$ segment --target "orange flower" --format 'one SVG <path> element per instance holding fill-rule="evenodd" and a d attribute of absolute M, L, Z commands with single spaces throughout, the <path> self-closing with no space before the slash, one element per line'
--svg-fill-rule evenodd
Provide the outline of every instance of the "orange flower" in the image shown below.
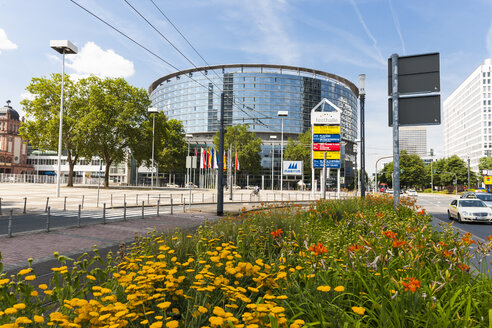
<path fill-rule="evenodd" d="M 449 250 L 451 251 L 449 251 L 446 250 L 442 252 L 443 256 L 445 257 L 449 257 L 454 254 L 453 251 Z"/>
<path fill-rule="evenodd" d="M 380 219 L 383 218 L 384 214 L 381 212 L 380 212 L 375 216 L 378 216 L 376 217 Z"/>
<path fill-rule="evenodd" d="M 278 237 L 282 234 L 283 234 L 283 232 L 281 228 L 279 229 L 278 229 L 274 231 L 273 231 L 270 233 L 274 239 Z"/>
<path fill-rule="evenodd" d="M 465 233 L 465 234 L 461 239 L 462 243 L 466 245 L 470 245 L 475 243 L 477 243 L 470 238 L 472 235 L 471 233 Z"/>
<path fill-rule="evenodd" d="M 399 241 L 395 239 L 394 238 L 392 245 L 393 248 L 400 248 L 405 245 L 408 243 L 405 241 Z"/>
<path fill-rule="evenodd" d="M 381 232 L 384 234 L 387 238 L 390 238 L 394 240 L 396 239 L 397 233 L 394 232 L 390 230 L 386 231 Z"/>
<path fill-rule="evenodd" d="M 445 247 L 446 246 L 450 246 L 442 241 L 440 241 L 439 244 L 441 246 Z"/>
<path fill-rule="evenodd" d="M 409 282 L 402 282 L 402 284 L 405 288 L 405 291 L 409 290 L 412 292 L 414 292 L 421 287 L 421 282 L 413 277 L 409 277 L 411 278 L 404 278 Z"/>
<path fill-rule="evenodd" d="M 348 251 L 354 253 L 360 251 L 364 249 L 364 247 L 358 244 L 354 244 L 353 246 L 349 246 L 348 249 Z"/>
<path fill-rule="evenodd" d="M 468 271 L 470 268 L 470 267 L 463 263 L 459 263 L 458 265 L 458 269 L 459 268 L 464 271 Z"/>
<path fill-rule="evenodd" d="M 314 252 L 315 256 L 320 255 L 324 253 L 327 253 L 328 251 L 326 247 L 324 247 L 322 243 L 317 243 L 319 244 L 315 244 L 311 246 L 310 246 L 309 250 L 313 252 Z"/>
<path fill-rule="evenodd" d="M 425 209 L 423 208 L 416 213 L 419 215 L 425 215 L 426 213 Z"/>

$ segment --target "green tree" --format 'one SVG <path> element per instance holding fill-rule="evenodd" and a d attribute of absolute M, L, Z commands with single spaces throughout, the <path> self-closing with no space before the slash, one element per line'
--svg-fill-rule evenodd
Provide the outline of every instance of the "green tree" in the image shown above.
<path fill-rule="evenodd" d="M 311 174 L 311 149 L 312 145 L 311 140 L 311 128 L 305 132 L 301 134 L 295 139 L 289 138 L 284 152 L 284 157 L 286 160 L 303 161 L 303 170 L 305 175 L 310 176 Z"/>
<path fill-rule="evenodd" d="M 25 99 L 20 102 L 26 115 L 27 121 L 23 123 L 20 129 L 20 133 L 24 138 L 28 139 L 30 144 L 34 147 L 49 150 L 57 150 L 58 146 L 60 111 L 61 87 L 61 74 L 52 74 L 50 78 L 43 77 L 39 78 L 33 78 L 30 83 L 25 89 L 35 97 L 32 99 Z M 69 76 L 65 76 L 64 81 L 64 108 L 62 138 L 62 149 L 65 151 L 69 168 L 67 186 L 73 186 L 73 174 L 74 166 L 80 156 L 90 156 L 90 151 L 88 145 L 88 141 L 85 137 L 83 131 L 85 127 L 82 124 L 82 119 L 85 114 L 86 106 L 86 99 L 83 86 L 80 81 L 74 82 L 70 80 Z"/>
<path fill-rule="evenodd" d="M 185 163 L 187 152 L 187 144 L 184 138 L 185 132 L 182 122 L 173 119 L 168 121 L 165 127 L 165 137 L 164 142 L 166 143 L 162 145 L 157 153 L 157 162 L 159 167 L 162 171 L 171 173 L 185 167 Z"/>
<path fill-rule="evenodd" d="M 261 163 L 261 154 L 260 156 L 262 141 L 254 132 L 247 131 L 249 126 L 246 124 L 244 125 L 236 125 L 227 127 L 224 139 L 224 149 L 227 150 L 232 145 L 233 152 L 237 151 L 239 159 L 241 171 L 254 174 L 259 173 L 262 168 Z M 219 133 L 218 131 L 214 137 L 214 144 L 217 150 L 219 148 Z"/>
<path fill-rule="evenodd" d="M 492 170 L 492 157 L 483 157 L 479 159 L 479 168 L 480 172 L 483 170 Z"/>
<path fill-rule="evenodd" d="M 405 151 L 400 152 L 400 186 L 402 189 L 409 188 L 423 187 L 427 184 L 425 163 L 419 156 L 414 154 L 410 155 Z M 393 161 L 385 165 L 381 171 L 378 181 L 386 183 L 390 186 L 392 186 L 393 180 Z"/>
<path fill-rule="evenodd" d="M 137 147 L 149 143 L 150 139 L 142 140 L 142 124 L 149 121 L 148 109 L 150 102 L 146 90 L 137 88 L 130 85 L 122 78 L 109 78 L 103 79 L 92 76 L 81 80 L 87 92 L 88 97 L 86 111 L 80 122 L 84 127 L 85 136 L 93 153 L 103 159 L 105 166 L 105 176 L 104 185 L 107 189 L 109 182 L 109 169 L 112 164 L 124 161 L 128 151 L 138 155 Z"/>

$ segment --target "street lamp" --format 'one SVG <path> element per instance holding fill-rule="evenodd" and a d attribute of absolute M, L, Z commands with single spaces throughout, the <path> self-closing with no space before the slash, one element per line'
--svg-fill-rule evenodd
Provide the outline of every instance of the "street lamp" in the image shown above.
<path fill-rule="evenodd" d="M 274 149 L 275 149 L 273 140 L 277 138 L 277 136 L 273 135 L 271 135 L 270 138 L 272 141 L 272 174 L 271 179 L 272 179 L 271 184 L 271 188 L 273 191 L 274 187 Z"/>
<path fill-rule="evenodd" d="M 192 161 L 190 157 L 189 169 L 188 167 L 187 170 L 187 176 L 188 174 L 187 182 L 190 183 L 191 181 Z M 190 155 L 190 142 L 189 140 L 187 142 L 188 146 L 187 155 L 187 159 Z M 191 139 L 194 136 L 191 134 L 185 134 L 185 137 L 189 139 Z"/>
<path fill-rule="evenodd" d="M 361 198 L 365 198 L 365 119 L 364 115 L 365 97 L 365 78 L 366 78 L 365 74 L 359 74 L 359 84 L 360 106 L 360 175 L 359 179 L 361 188 Z"/>
<path fill-rule="evenodd" d="M 283 118 L 288 116 L 288 111 L 278 111 L 277 115 L 280 117 L 281 117 L 281 169 L 281 176 L 280 174 L 281 179 L 280 183 L 280 187 L 281 193 L 283 190 Z"/>
<path fill-rule="evenodd" d="M 63 113 L 64 91 L 64 82 L 65 58 L 65 54 L 77 54 L 77 47 L 67 40 L 50 40 L 50 47 L 62 55 L 62 76 L 61 91 L 60 114 L 59 128 L 58 151 L 58 163 L 57 186 L 57 190 L 56 197 L 60 197 L 60 187 L 61 165 L 62 139 Z"/>
<path fill-rule="evenodd" d="M 149 109 L 148 107 L 148 112 L 153 114 L 153 120 L 152 139 L 152 162 L 151 181 L 151 190 L 153 190 L 154 184 L 154 173 L 155 169 L 154 156 L 154 147 L 155 127 L 155 114 L 159 112 L 159 110 L 158 109 L 154 107 L 150 107 Z"/>

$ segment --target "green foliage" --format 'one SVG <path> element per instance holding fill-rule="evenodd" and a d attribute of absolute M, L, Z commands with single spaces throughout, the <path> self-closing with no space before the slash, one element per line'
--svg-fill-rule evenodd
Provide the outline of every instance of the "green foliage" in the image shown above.
<path fill-rule="evenodd" d="M 287 160 L 299 161 L 303 161 L 303 170 L 305 175 L 310 176 L 311 174 L 311 128 L 305 132 L 299 135 L 297 139 L 289 138 L 284 152 L 284 158 Z"/>
<path fill-rule="evenodd" d="M 479 159 L 479 168 L 480 172 L 483 170 L 492 170 L 492 157 L 483 157 Z"/>
<path fill-rule="evenodd" d="M 240 170 L 243 171 L 254 174 L 259 173 L 262 168 L 261 165 L 261 154 L 260 156 L 262 141 L 254 132 L 248 131 L 248 124 L 243 125 L 236 125 L 227 127 L 224 139 L 224 151 L 228 150 L 231 144 L 233 152 L 238 151 L 238 155 L 240 164 Z M 214 144 L 217 150 L 219 148 L 219 133 L 218 131 L 214 137 Z"/>
<path fill-rule="evenodd" d="M 171 172 L 183 168 L 185 165 L 185 161 L 187 150 L 187 144 L 184 138 L 185 135 L 183 126 L 181 122 L 174 119 L 167 121 L 165 129 L 166 137 L 158 152 L 158 160 L 159 168 L 164 171 Z"/>

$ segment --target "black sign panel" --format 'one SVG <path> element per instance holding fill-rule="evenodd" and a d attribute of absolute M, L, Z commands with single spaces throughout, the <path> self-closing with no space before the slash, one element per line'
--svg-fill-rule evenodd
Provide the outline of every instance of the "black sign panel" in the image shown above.
<path fill-rule="evenodd" d="M 441 122 L 440 99 L 440 95 L 434 95 L 430 96 L 424 96 L 404 98 L 399 98 L 398 104 L 399 110 L 399 126 L 431 125 L 439 125 Z M 389 126 L 392 126 L 393 117 L 392 112 L 392 99 L 389 97 L 388 109 Z"/>
<path fill-rule="evenodd" d="M 439 53 L 432 53 L 428 54 L 423 54 L 419 55 L 398 57 L 398 92 L 402 94 L 440 92 L 440 64 Z M 392 92 L 392 62 L 391 57 L 388 60 L 388 95 L 391 96 Z"/>

